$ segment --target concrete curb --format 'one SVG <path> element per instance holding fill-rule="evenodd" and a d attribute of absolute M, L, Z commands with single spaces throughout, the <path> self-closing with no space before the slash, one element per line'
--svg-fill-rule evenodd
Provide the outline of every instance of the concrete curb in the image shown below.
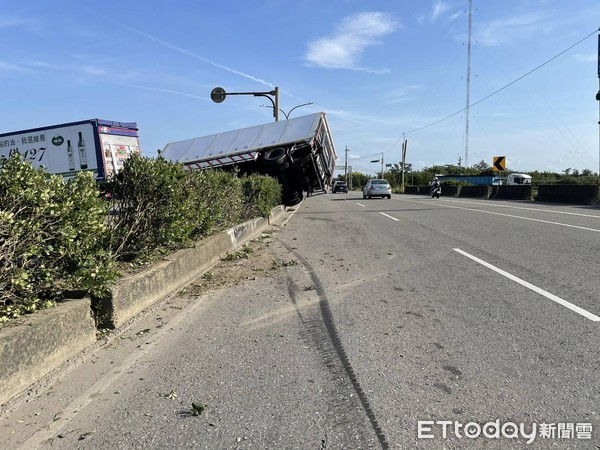
<path fill-rule="evenodd" d="M 0 334 L 0 399 L 0 405 L 5 403 L 42 377 L 82 351 L 96 341 L 96 328 L 91 313 L 91 303 L 89 299 L 79 299 L 64 302 L 51 309 L 40 311 L 26 318 L 23 325 L 5 327 Z"/>
<path fill-rule="evenodd" d="M 271 222 L 277 220 L 285 211 L 281 205 L 273 210 L 270 217 L 251 220 L 203 240 L 194 248 L 180 250 L 141 273 L 125 277 L 119 280 L 107 299 L 103 309 L 108 316 L 108 325 L 118 327 L 160 299 L 174 292 L 200 276 L 219 261 L 222 256 L 235 250 L 268 226 Z"/>
<path fill-rule="evenodd" d="M 96 326 L 92 314 L 91 302 L 88 298 L 66 301 L 49 310 L 44 310 L 23 318 L 22 324 L 6 327 L 0 333 L 0 405 L 3 405 L 43 377 L 96 342 Z M 175 292 L 215 265 L 224 255 L 237 249 L 274 222 L 282 218 L 287 211 L 285 207 L 279 206 L 272 210 L 270 217 L 255 219 L 231 228 L 197 243 L 196 247 L 179 251 L 141 273 L 120 279 L 112 290 L 108 300 L 111 321 L 116 327 L 123 324 L 157 301 Z M 293 213 L 300 206 L 288 209 Z"/>

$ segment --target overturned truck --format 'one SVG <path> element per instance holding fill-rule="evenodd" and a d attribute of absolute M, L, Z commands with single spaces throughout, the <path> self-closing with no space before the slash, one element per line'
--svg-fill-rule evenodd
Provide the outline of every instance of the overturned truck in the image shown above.
<path fill-rule="evenodd" d="M 277 178 L 282 187 L 283 204 L 292 206 L 302 201 L 305 192 L 309 195 L 318 191 L 326 191 L 331 185 L 337 157 L 327 121 L 324 112 L 309 115 L 270 123 L 167 144 L 161 152 L 161 156 L 168 160 L 180 162 L 187 168 L 192 169 L 218 168 L 226 170 L 236 167 L 243 173 L 258 173 L 270 175 Z"/>

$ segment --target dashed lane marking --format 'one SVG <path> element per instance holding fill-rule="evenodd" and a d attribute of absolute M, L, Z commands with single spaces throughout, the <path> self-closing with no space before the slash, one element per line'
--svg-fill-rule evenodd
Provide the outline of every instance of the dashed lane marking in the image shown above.
<path fill-rule="evenodd" d="M 453 250 L 482 265 L 513 281 L 559 304 L 581 315 L 586 318 L 595 322 L 600 321 L 600 317 L 553 294 L 513 275 L 499 268 L 476 257 L 458 248 L 454 248 Z"/>

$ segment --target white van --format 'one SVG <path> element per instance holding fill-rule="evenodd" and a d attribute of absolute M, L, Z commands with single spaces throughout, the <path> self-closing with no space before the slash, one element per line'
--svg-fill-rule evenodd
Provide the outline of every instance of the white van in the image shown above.
<path fill-rule="evenodd" d="M 514 174 L 509 174 L 506 180 L 506 184 L 509 185 L 531 185 L 532 178 L 530 175 L 517 173 L 512 173 Z"/>

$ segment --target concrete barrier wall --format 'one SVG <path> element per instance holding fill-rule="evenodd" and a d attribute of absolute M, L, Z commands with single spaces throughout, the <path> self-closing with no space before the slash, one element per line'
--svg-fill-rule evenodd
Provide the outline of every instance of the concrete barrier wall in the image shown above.
<path fill-rule="evenodd" d="M 181 288 L 215 265 L 226 253 L 234 251 L 284 214 L 285 208 L 281 206 L 272 210 L 271 216 L 246 222 L 216 235 L 198 242 L 195 248 L 184 249 L 155 264 L 143 272 L 120 279 L 107 298 L 102 300 L 103 305 L 92 307 L 92 302 L 88 299 L 71 300 L 60 303 L 56 307 L 23 317 L 17 323 L 6 326 L 0 330 L 0 405 L 4 404 L 36 381 L 96 342 L 96 325 L 92 311 L 102 310 L 110 324 L 118 327 L 155 302 Z"/>
<path fill-rule="evenodd" d="M 95 299 L 102 304 L 95 308 L 99 312 L 99 326 L 117 327 L 130 319 L 158 300 L 168 295 L 202 275 L 206 271 L 217 263 L 223 255 L 236 249 L 269 225 L 270 220 L 274 220 L 284 212 L 283 206 L 273 210 L 271 219 L 261 218 L 250 221 L 229 229 L 217 235 L 204 239 L 194 248 L 180 250 L 141 273 L 121 278 L 111 292 L 109 296 L 103 299 Z"/>
<path fill-rule="evenodd" d="M 490 186 L 484 185 L 477 186 L 460 186 L 458 197 L 483 198 L 488 198 L 490 194 Z"/>
<path fill-rule="evenodd" d="M 492 192 L 490 198 L 496 199 L 513 200 L 532 200 L 532 185 L 511 185 L 509 186 L 503 185 L 501 186 L 492 186 Z"/>
<path fill-rule="evenodd" d="M 564 185 L 559 184 L 555 185 L 540 185 L 538 189 L 538 193 L 535 199 L 537 201 L 560 202 L 583 204 L 594 204 L 599 202 L 600 198 L 600 187 L 597 185 Z"/>
<path fill-rule="evenodd" d="M 442 196 L 457 197 L 474 197 L 504 200 L 519 200 L 532 201 L 532 185 L 488 186 L 462 186 L 442 185 Z M 538 201 L 561 202 L 575 204 L 600 204 L 600 186 L 596 185 L 539 185 L 538 192 L 534 200 Z M 430 186 L 407 186 L 405 189 L 405 194 L 430 195 Z"/>
<path fill-rule="evenodd" d="M 24 317 L 20 325 L 9 325 L 2 329 L 0 336 L 0 404 L 3 404 L 37 380 L 50 372 L 94 343 L 96 339 L 96 327 L 90 311 L 90 299 L 80 299 L 62 302 L 52 309 L 39 311 L 34 314 Z"/>
<path fill-rule="evenodd" d="M 120 279 L 116 286 L 111 289 L 110 296 L 102 300 L 104 304 L 100 309 L 104 311 L 109 311 L 109 317 L 104 316 L 100 326 L 118 327 L 147 308 L 155 302 L 179 289 L 199 277 L 218 262 L 222 255 L 235 250 L 266 227 L 269 223 L 269 219 L 261 218 L 244 223 L 217 235 L 205 239 L 195 248 L 181 250 L 169 256 L 164 260 L 141 273 Z M 274 210 L 281 213 L 284 209 Z"/>
<path fill-rule="evenodd" d="M 442 185 L 442 196 L 459 197 L 487 197 L 488 193 L 488 186 L 466 186 L 446 185 Z M 405 194 L 430 195 L 430 186 L 409 186 L 405 188 Z"/>
<path fill-rule="evenodd" d="M 415 195 L 419 194 L 419 186 L 405 186 L 405 188 L 404 193 L 407 194 Z"/>
<path fill-rule="evenodd" d="M 441 194 L 442 196 L 451 197 L 458 197 L 460 190 L 461 186 L 453 185 L 448 185 L 442 184 L 441 188 L 442 190 Z"/>

